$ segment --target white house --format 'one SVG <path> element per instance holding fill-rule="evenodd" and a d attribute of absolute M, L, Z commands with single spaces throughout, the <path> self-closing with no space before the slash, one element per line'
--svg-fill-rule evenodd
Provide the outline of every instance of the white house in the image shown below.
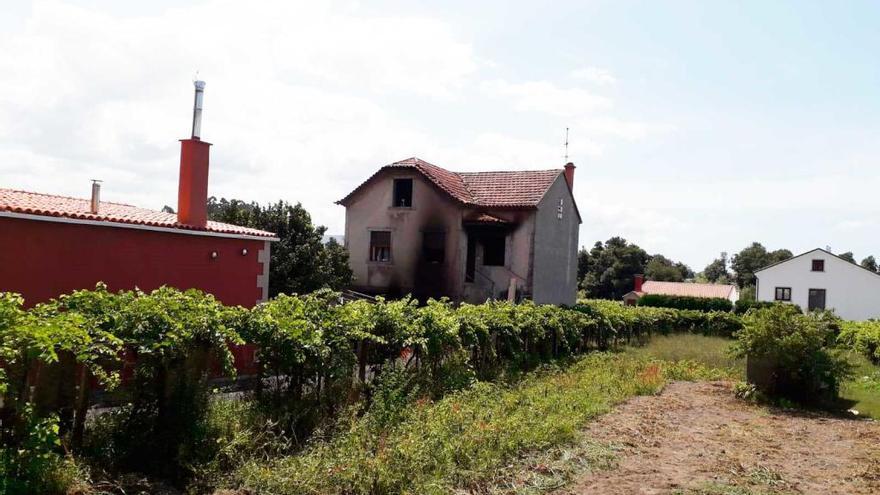
<path fill-rule="evenodd" d="M 763 268 L 755 273 L 757 280 L 757 300 L 762 301 L 781 301 L 795 303 L 805 310 L 820 309 L 833 309 L 839 317 L 850 320 L 863 320 L 880 317 L 880 275 L 841 258 L 825 250 L 818 248 Z"/>

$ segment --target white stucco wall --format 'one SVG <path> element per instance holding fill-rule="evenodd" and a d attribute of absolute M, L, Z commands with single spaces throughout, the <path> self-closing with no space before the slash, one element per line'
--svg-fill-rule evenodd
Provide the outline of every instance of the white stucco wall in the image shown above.
<path fill-rule="evenodd" d="M 816 249 L 756 273 L 757 282 L 757 299 L 761 301 L 774 301 L 776 287 L 791 287 L 791 302 L 806 310 L 808 306 L 808 297 L 809 289 L 826 289 L 826 309 L 834 309 L 837 315 L 847 320 L 861 320 L 880 317 L 880 276 L 837 257 L 820 249 Z M 812 272 L 812 262 L 815 258 L 825 260 L 825 270 L 821 272 Z"/>

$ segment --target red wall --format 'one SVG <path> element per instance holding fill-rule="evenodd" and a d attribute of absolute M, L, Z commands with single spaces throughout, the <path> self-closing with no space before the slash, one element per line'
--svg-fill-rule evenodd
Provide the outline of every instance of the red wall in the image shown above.
<path fill-rule="evenodd" d="M 252 307 L 261 297 L 262 291 L 257 286 L 257 277 L 264 270 L 257 257 L 265 241 L 178 234 L 122 228 L 17 219 L 2 217 L 0 221 L 0 291 L 21 293 L 28 307 L 76 289 L 91 289 L 101 280 L 112 290 L 139 288 L 147 291 L 166 285 L 182 289 L 197 288 L 214 295 L 225 304 Z M 218 251 L 218 258 L 211 260 L 211 251 Z M 240 253 L 247 248 L 246 256 Z"/>

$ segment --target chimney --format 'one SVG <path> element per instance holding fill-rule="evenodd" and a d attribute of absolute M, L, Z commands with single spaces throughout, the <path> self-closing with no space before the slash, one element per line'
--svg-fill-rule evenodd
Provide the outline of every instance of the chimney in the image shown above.
<path fill-rule="evenodd" d="M 90 210 L 91 215 L 99 213 L 100 199 L 101 180 L 96 179 L 92 179 Z"/>
<path fill-rule="evenodd" d="M 573 191 L 574 179 L 575 166 L 572 162 L 568 162 L 564 168 L 564 173 L 566 181 L 568 184 L 570 189 Z"/>
<path fill-rule="evenodd" d="M 636 292 L 640 292 L 642 291 L 642 287 L 644 280 L 644 275 L 642 274 L 638 274 L 634 275 L 634 291 Z"/>
<path fill-rule="evenodd" d="M 180 169 L 178 203 L 178 223 L 199 227 L 205 227 L 207 222 L 207 207 L 209 156 L 210 143 L 203 142 L 200 138 L 203 95 L 205 85 L 205 81 L 194 81 L 195 96 L 191 139 L 181 139 Z"/>

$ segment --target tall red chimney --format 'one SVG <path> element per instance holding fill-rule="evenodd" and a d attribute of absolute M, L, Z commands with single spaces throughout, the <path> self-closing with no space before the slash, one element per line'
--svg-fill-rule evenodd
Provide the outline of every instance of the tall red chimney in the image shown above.
<path fill-rule="evenodd" d="M 636 292 L 640 292 L 642 291 L 642 287 L 644 280 L 644 275 L 640 274 L 636 274 L 635 276 L 634 274 L 634 291 Z"/>
<path fill-rule="evenodd" d="M 565 170 L 564 173 L 566 181 L 573 192 L 574 178 L 575 166 L 572 162 L 568 162 L 565 166 Z"/>
<path fill-rule="evenodd" d="M 211 144 L 200 140 L 200 132 L 203 93 L 205 85 L 205 81 L 195 81 L 195 97 L 192 132 L 191 138 L 181 140 L 180 168 L 178 202 L 178 223 L 200 227 L 205 227 L 207 222 L 207 205 L 209 161 L 209 151 Z"/>

